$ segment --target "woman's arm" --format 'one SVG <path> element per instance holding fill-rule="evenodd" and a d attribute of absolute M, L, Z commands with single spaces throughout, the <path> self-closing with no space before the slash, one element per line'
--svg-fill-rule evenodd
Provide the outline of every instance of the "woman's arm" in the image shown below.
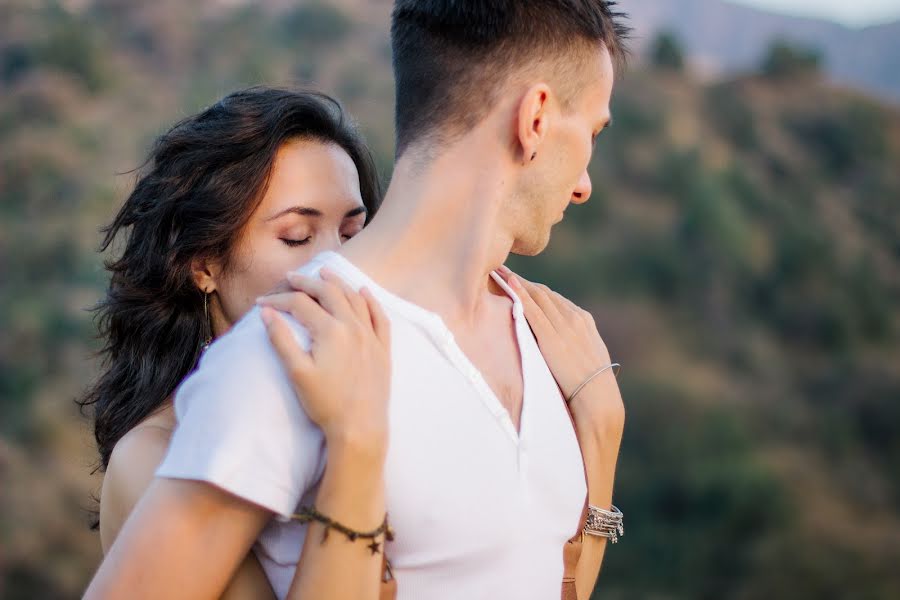
<path fill-rule="evenodd" d="M 367 538 L 358 538 L 352 542 L 342 533 L 332 529 L 326 541 L 322 542 L 325 525 L 311 520 L 288 598 L 299 600 L 313 597 L 324 600 L 377 600 L 379 593 L 379 584 L 385 541 L 383 533 L 374 540 L 380 545 L 377 553 L 367 546 L 374 541 Z M 354 530 L 371 531 L 381 524 L 385 515 L 385 500 L 383 474 L 383 456 L 348 442 L 340 446 L 333 443 L 329 446 L 328 463 L 315 502 L 317 510 Z"/>
<path fill-rule="evenodd" d="M 572 411 L 584 459 L 587 477 L 589 503 L 607 510 L 611 510 L 615 472 L 624 424 L 624 412 L 616 415 L 599 415 L 592 412 L 593 408 L 604 406 L 608 399 L 620 397 L 619 388 L 611 370 L 603 373 L 582 389 L 571 403 Z M 579 598 L 589 598 L 595 586 L 608 542 L 606 537 L 584 534 L 581 553 L 576 570 L 576 584 Z"/>
<path fill-rule="evenodd" d="M 289 278 L 297 292 L 270 296 L 261 301 L 265 306 L 263 316 L 272 342 L 281 359 L 308 414 L 325 432 L 328 460 L 315 502 L 318 511 L 355 531 L 372 531 L 382 524 L 386 510 L 383 470 L 387 446 L 387 403 L 390 375 L 389 322 L 372 296 L 366 290 L 358 294 L 330 272 L 323 270 L 320 281 L 307 278 Z M 380 593 L 380 577 L 386 537 L 348 539 L 342 532 L 330 529 L 324 542 L 325 525 L 317 521 L 310 521 L 288 598 L 299 600 L 377 600 Z M 313 345 L 310 353 L 303 352 L 286 325 L 271 307 L 290 313 L 311 332 Z"/>
<path fill-rule="evenodd" d="M 232 578 L 221 600 L 275 600 L 275 594 L 263 569 L 255 555 L 251 552 L 246 557 Z"/>
<path fill-rule="evenodd" d="M 115 446 L 105 475 L 101 494 L 100 517 L 100 535 L 104 553 L 108 552 L 119 532 L 140 498 L 153 480 L 156 468 L 163 458 L 168 446 L 170 430 L 153 425 L 142 425 L 130 430 Z M 274 599 L 274 593 L 255 555 L 251 553 L 246 556 L 238 570 L 232 578 L 222 598 L 228 600 Z"/>
<path fill-rule="evenodd" d="M 220 597 L 273 513 L 203 481 L 155 477 L 127 519 L 83 597 L 87 600 L 128 598 L 132 599 L 211 600 Z"/>
<path fill-rule="evenodd" d="M 569 398 L 574 390 L 596 370 L 610 363 L 610 356 L 591 315 L 549 288 L 524 280 L 504 267 L 498 270 L 520 297 L 526 317 L 533 330 L 542 353 L 565 398 Z M 611 510 L 615 470 L 623 432 L 625 415 L 623 401 L 613 372 L 610 368 L 589 382 L 569 404 L 585 463 L 589 504 Z M 579 598 L 589 598 L 595 586 L 607 544 L 606 537 L 585 534 L 576 571 L 576 585 Z"/>

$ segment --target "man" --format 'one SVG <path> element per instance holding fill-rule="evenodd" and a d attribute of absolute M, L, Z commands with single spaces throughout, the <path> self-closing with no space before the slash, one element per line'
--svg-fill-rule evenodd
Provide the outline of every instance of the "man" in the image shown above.
<path fill-rule="evenodd" d="M 587 168 L 596 136 L 610 123 L 609 104 L 625 31 L 610 3 L 599 0 L 397 0 L 391 19 L 396 95 L 396 166 L 387 196 L 372 223 L 336 253 L 325 254 L 302 272 L 314 276 L 325 265 L 352 287 L 368 286 L 390 317 L 392 330 L 390 449 L 384 469 L 384 499 L 364 474 L 341 485 L 354 487 L 360 513 L 331 515 L 361 525 L 387 508 L 397 539 L 387 547 L 401 598 L 558 598 L 564 541 L 574 534 L 586 491 L 577 444 L 560 393 L 521 315 L 521 305 L 491 275 L 512 252 L 531 256 L 542 251 L 568 203 L 586 203 L 592 188 Z M 307 529 L 287 520 L 302 502 L 315 497 L 325 462 L 322 437 L 304 414 L 267 340 L 258 310 L 218 342 L 175 399 L 180 422 L 168 456 L 89 589 L 87 596 L 215 598 L 258 537 L 256 551 L 279 597 L 285 597 Z M 590 502 L 609 508 L 615 449 L 601 449 L 603 435 L 616 428 L 584 403 L 573 409 L 588 472 Z M 580 597 L 589 595 L 602 558 L 603 539 L 587 535 L 578 573 Z M 324 577 L 350 555 L 333 543 L 331 561 L 323 557 L 308 577 Z M 334 581 L 316 588 L 315 598 L 354 597 Z M 306 333 L 294 323 L 299 339 L 308 344 Z"/>

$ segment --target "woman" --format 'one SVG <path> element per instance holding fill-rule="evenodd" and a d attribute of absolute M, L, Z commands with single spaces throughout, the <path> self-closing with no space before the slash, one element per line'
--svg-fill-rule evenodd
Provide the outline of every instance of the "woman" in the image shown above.
<path fill-rule="evenodd" d="M 195 366 L 205 345 L 228 330 L 252 305 L 257 297 L 275 288 L 285 275 L 322 250 L 334 248 L 357 233 L 378 208 L 382 192 L 372 158 L 356 130 L 333 99 L 318 93 L 258 87 L 230 94 L 211 107 L 176 124 L 156 141 L 137 184 L 110 226 L 106 227 L 102 250 L 108 249 L 119 236 L 125 238 L 121 256 L 106 264 L 112 275 L 107 296 L 97 307 L 99 331 L 104 341 L 105 370 L 81 403 L 94 405 L 94 430 L 105 475 L 100 500 L 99 527 L 103 549 L 106 553 L 164 456 L 175 421 L 172 404 L 174 389 Z M 252 554 L 235 577 L 226 596 L 258 598 L 273 594 Z"/>

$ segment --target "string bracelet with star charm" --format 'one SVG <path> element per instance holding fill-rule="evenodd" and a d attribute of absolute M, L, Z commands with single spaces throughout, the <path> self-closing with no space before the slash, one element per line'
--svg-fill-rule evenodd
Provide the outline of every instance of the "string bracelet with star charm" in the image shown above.
<path fill-rule="evenodd" d="M 334 529 L 346 535 L 349 541 L 354 541 L 358 538 L 367 538 L 373 540 L 368 546 L 373 555 L 380 552 L 380 543 L 375 539 L 384 532 L 386 541 L 393 541 L 394 533 L 388 522 L 388 516 L 387 512 L 382 523 L 378 528 L 371 531 L 365 532 L 354 530 L 334 520 L 320 512 L 313 506 L 305 506 L 300 508 L 298 513 L 293 514 L 291 518 L 302 523 L 315 520 L 323 523 L 325 528 L 321 542 L 323 543 L 327 540 L 330 529 Z"/>

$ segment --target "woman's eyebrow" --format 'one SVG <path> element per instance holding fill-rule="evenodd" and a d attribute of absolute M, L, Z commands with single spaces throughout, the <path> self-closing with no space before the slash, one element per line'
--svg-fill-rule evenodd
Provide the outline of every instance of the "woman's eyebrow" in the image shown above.
<path fill-rule="evenodd" d="M 319 217 L 323 216 L 323 213 L 317 209 L 299 206 L 292 206 L 281 211 L 265 220 L 267 221 L 271 221 L 281 217 L 287 214 L 296 214 L 301 216 L 314 217 Z"/>
<path fill-rule="evenodd" d="M 314 208 L 298 206 L 293 206 L 285 209 L 266 219 L 267 223 L 269 221 L 275 220 L 287 214 L 295 214 L 308 217 L 322 217 L 323 213 L 319 210 Z M 367 210 L 365 206 L 357 206 L 347 212 L 343 218 L 350 218 L 362 214 L 367 214 Z"/>

